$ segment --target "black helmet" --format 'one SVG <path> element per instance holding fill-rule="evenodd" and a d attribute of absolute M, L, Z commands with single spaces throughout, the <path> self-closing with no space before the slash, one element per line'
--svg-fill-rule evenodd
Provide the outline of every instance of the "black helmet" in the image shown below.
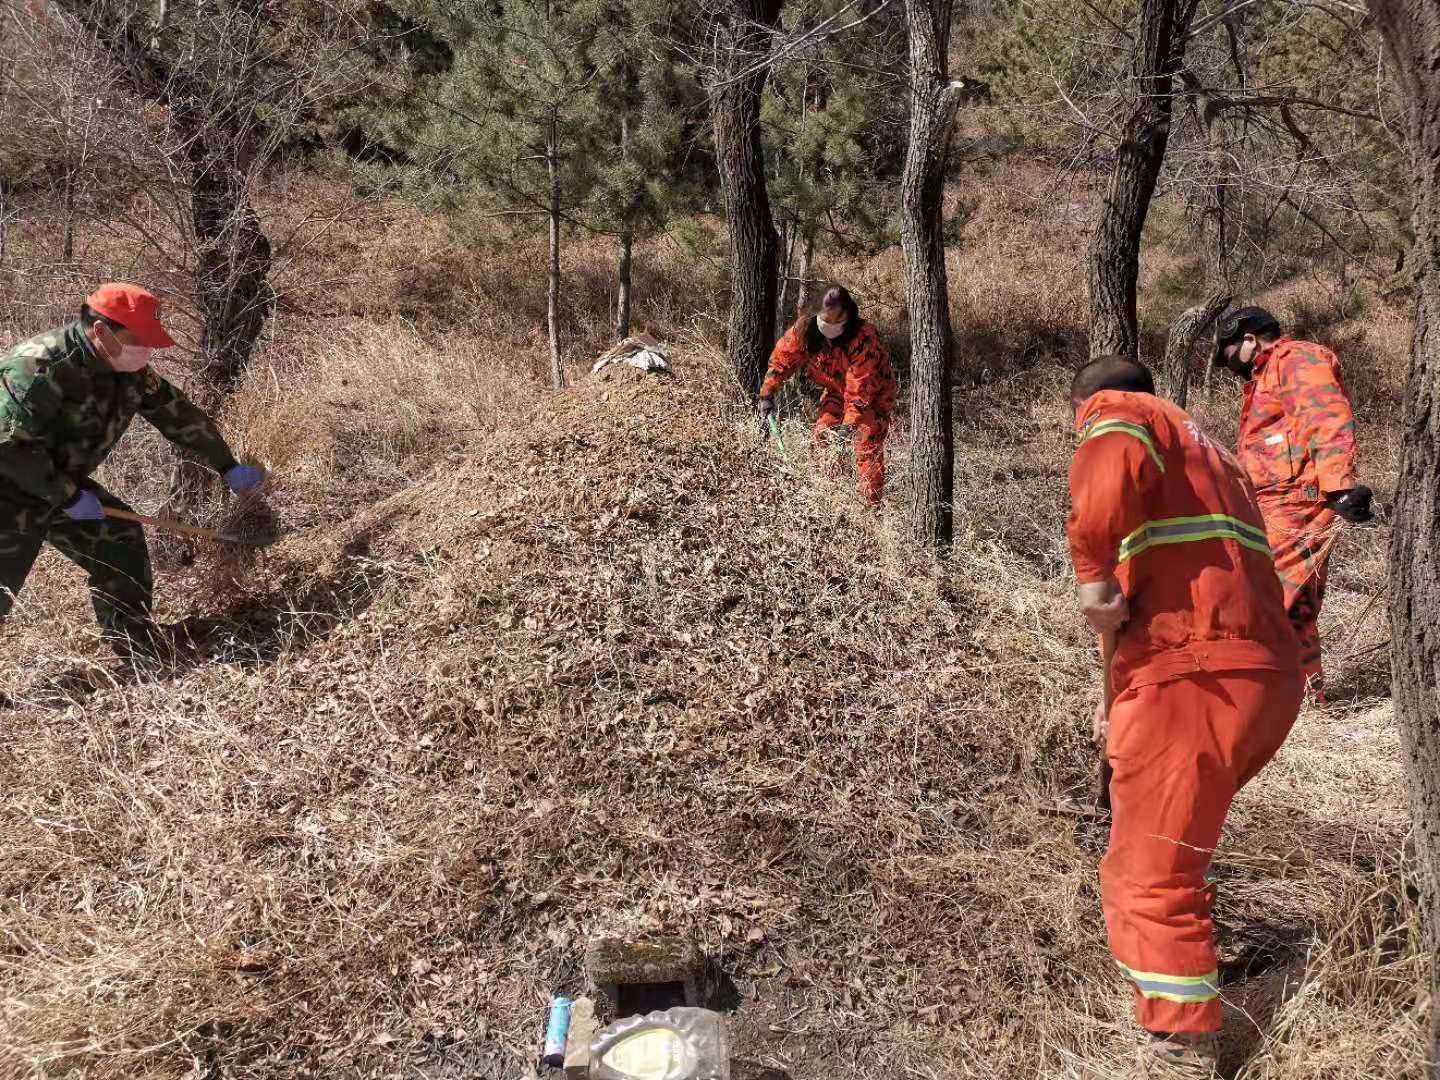
<path fill-rule="evenodd" d="M 1281 328 L 1277 319 L 1266 309 L 1256 306 L 1236 308 L 1217 320 L 1215 334 L 1215 349 L 1211 364 L 1222 367 L 1224 350 L 1248 335 L 1280 336 Z"/>

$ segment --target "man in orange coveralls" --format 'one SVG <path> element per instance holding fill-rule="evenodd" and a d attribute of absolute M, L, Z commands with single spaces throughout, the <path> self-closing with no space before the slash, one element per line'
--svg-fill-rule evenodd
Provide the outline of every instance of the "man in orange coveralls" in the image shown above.
<path fill-rule="evenodd" d="M 855 301 L 844 287 L 833 287 L 825 294 L 820 314 L 799 319 L 775 346 L 759 397 L 759 412 L 763 425 L 775 414 L 774 393 L 803 365 L 822 393 L 813 437 L 818 448 L 853 436 L 860 492 L 870 506 L 879 504 L 884 486 L 884 446 L 896 400 L 896 380 L 883 344 L 873 324 L 861 319 Z"/>
<path fill-rule="evenodd" d="M 1239 456 L 1256 490 L 1285 598 L 1286 608 L 1300 644 L 1302 666 L 1312 691 L 1323 700 L 1323 675 L 1318 620 L 1325 592 L 1330 550 L 1338 528 L 1337 517 L 1358 524 L 1372 520 L 1371 490 L 1358 482 L 1355 465 L 1354 416 L 1334 353 L 1319 345 L 1284 337 L 1277 319 L 1263 308 L 1245 307 L 1228 314 L 1217 323 L 1215 362 L 1246 379 L 1240 425 Z"/>
<path fill-rule="evenodd" d="M 1082 611 L 1095 632 L 1118 637 L 1110 670 L 1113 704 L 1096 712 L 1095 729 L 1113 769 L 1111 838 L 1100 869 L 1102 900 L 1113 956 L 1134 986 L 1135 1017 L 1147 1032 L 1138 1077 L 1211 1077 L 1216 1067 L 1221 1012 L 1207 871 L 1233 796 L 1273 757 L 1296 719 L 1303 692 L 1296 641 L 1288 621 L 1260 515 L 1238 462 L 1204 435 L 1182 409 L 1155 396 L 1150 372 L 1134 362 L 1116 356 L 1091 362 L 1074 377 L 1072 396 L 1078 440 L 1070 477 L 1073 506 L 1068 533 Z"/>

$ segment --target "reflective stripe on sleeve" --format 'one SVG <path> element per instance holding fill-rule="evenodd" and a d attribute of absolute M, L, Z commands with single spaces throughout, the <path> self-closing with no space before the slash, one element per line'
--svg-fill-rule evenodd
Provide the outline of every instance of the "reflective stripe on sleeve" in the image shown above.
<path fill-rule="evenodd" d="M 1122 433 L 1132 436 L 1144 444 L 1149 455 L 1161 472 L 1165 473 L 1165 466 L 1148 429 L 1142 425 L 1128 421 L 1116 419 L 1106 420 L 1102 419 L 1086 428 L 1080 440 L 1081 444 L 1102 435 L 1113 433 Z"/>

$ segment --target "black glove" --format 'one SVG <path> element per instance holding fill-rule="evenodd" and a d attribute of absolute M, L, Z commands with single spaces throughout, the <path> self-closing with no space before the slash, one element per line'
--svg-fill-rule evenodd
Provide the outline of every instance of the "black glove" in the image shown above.
<path fill-rule="evenodd" d="M 845 424 L 841 424 L 833 429 L 833 437 L 837 444 L 844 446 L 850 444 L 854 437 L 855 430 L 853 426 Z"/>
<path fill-rule="evenodd" d="M 757 405 L 757 410 L 762 428 L 767 427 L 769 422 L 776 415 L 776 406 L 774 400 L 770 397 L 759 397 Z"/>
<path fill-rule="evenodd" d="M 1364 485 L 1359 485 L 1345 491 L 1333 493 L 1326 497 L 1326 504 L 1346 521 L 1352 524 L 1363 524 L 1371 521 L 1374 517 L 1371 505 L 1373 494 L 1370 488 Z"/>

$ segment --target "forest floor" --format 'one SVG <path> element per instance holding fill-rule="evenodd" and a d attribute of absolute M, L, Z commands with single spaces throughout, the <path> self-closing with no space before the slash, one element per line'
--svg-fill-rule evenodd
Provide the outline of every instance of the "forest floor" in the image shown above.
<path fill-rule="evenodd" d="M 1072 602 L 1063 532 L 1070 437 L 1064 403 L 1066 372 L 1083 351 L 1083 240 L 1095 210 L 1093 189 L 1056 196 L 1034 165 L 991 166 L 950 265 L 964 366 L 957 406 L 957 545 L 943 562 L 914 551 L 898 528 L 908 447 L 903 416 L 892 439 L 888 504 L 875 514 L 807 451 L 804 402 L 795 403 L 784 450 L 762 441 L 731 387 L 720 350 L 723 270 L 717 255 L 661 237 L 637 258 L 638 325 L 675 344 L 675 378 L 584 374 L 605 341 L 609 251 L 588 241 L 567 252 L 570 389 L 544 391 L 543 262 L 528 243 L 467 251 L 414 211 L 373 201 L 280 270 L 294 284 L 261 356 L 223 415 L 239 449 L 273 467 L 285 539 L 249 565 L 157 542 L 162 621 L 186 625 L 201 654 L 183 667 L 136 679 L 103 659 L 77 573 L 47 553 L 3 632 L 0 776 L 0 1077 L 520 1077 L 529 1068 L 549 995 L 579 989 L 584 942 L 605 929 L 685 933 L 703 944 L 743 1062 L 770 1077 L 1119 1077 L 1132 1049 L 1128 992 L 1108 960 L 1095 888 L 1103 825 L 1056 808 L 1087 789 L 1095 760 L 1084 736 L 1097 691 L 1096 657 Z M 1216 864 L 1230 1072 L 1249 1078 L 1421 1077 L 1427 960 L 1420 946 L 1400 763 L 1388 696 L 1384 527 L 1341 535 L 1324 624 L 1332 702 L 1308 708 L 1280 757 L 1236 803 Z M 1263 299 L 1340 350 L 1358 405 L 1366 477 L 1385 503 L 1393 493 L 1407 318 L 1368 288 L 1278 268 Z M 1195 267 L 1159 213 L 1142 286 L 1152 344 L 1182 306 Z M 899 253 L 826 266 L 853 288 L 905 367 Z M 167 467 L 162 446 L 138 430 L 104 476 L 145 510 L 159 504 Z M 34 273 L 0 312 L 6 337 L 61 316 L 62 272 Z M 1237 387 L 1216 384 L 1194 410 L 1216 436 L 1233 437 Z M 277 221 L 336 190 L 299 178 L 272 194 Z M 101 236 L 86 257 L 101 270 L 120 265 Z M 319 286 L 317 266 L 364 268 Z"/>

